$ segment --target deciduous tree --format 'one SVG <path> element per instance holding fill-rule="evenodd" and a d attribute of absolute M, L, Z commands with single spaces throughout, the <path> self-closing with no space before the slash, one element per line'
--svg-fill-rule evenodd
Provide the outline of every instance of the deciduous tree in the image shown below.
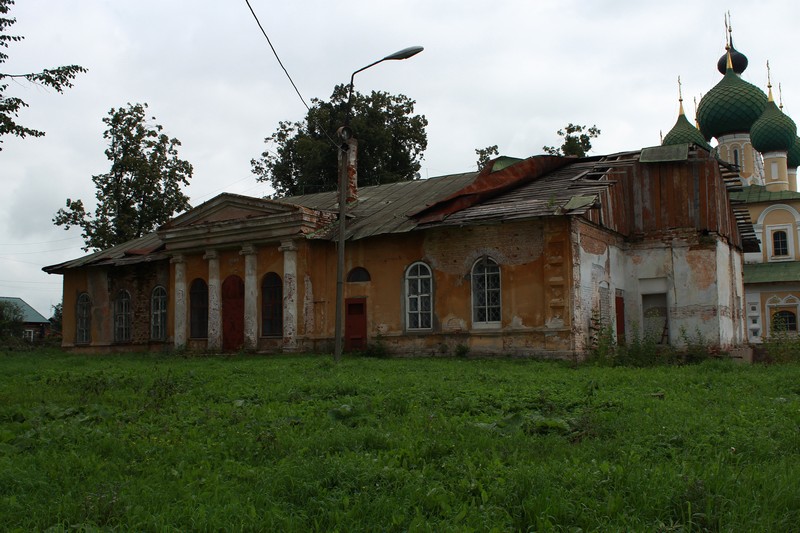
<path fill-rule="evenodd" d="M 556 155 L 584 157 L 591 148 L 591 140 L 598 137 L 601 132 L 595 125 L 588 128 L 585 126 L 576 125 L 569 123 L 564 129 L 556 131 L 558 135 L 563 138 L 563 142 L 560 148 L 556 148 L 551 146 L 544 146 L 543 149 L 548 155 Z"/>
<path fill-rule="evenodd" d="M 146 121 L 147 104 L 128 104 L 125 108 L 111 109 L 103 121 L 108 127 L 104 134 L 110 145 L 105 153 L 111 164 L 111 171 L 91 177 L 96 189 L 97 205 L 93 216 L 86 212 L 82 200 L 67 199 L 66 209 L 60 209 L 53 220 L 56 225 L 64 225 L 66 230 L 73 226 L 82 227 L 85 244 L 84 250 L 106 248 L 147 234 L 166 222 L 176 213 L 190 209 L 189 199 L 182 191 L 182 186 L 188 185 L 193 171 L 192 165 L 178 157 L 179 140 L 165 135 L 162 126 Z"/>
<path fill-rule="evenodd" d="M 9 134 L 23 138 L 27 136 L 38 137 L 45 135 L 43 131 L 24 126 L 16 122 L 18 116 L 21 109 L 29 106 L 21 98 L 6 95 L 9 79 L 20 79 L 35 84 L 51 88 L 60 93 L 66 89 L 72 87 L 72 80 L 80 73 L 86 72 L 86 68 L 76 65 L 69 65 L 25 73 L 8 73 L 0 71 L 0 150 L 2 150 L 2 137 Z M 8 48 L 9 43 L 21 41 L 24 37 L 5 33 L 15 23 L 16 19 L 7 16 L 11 6 L 15 4 L 13 0 L 0 0 L 0 48 Z M 0 65 L 6 62 L 9 56 L 0 50 Z"/>
<path fill-rule="evenodd" d="M 290 196 L 335 190 L 337 186 L 337 170 L 338 142 L 334 133 L 345 123 L 348 93 L 346 84 L 335 87 L 329 102 L 313 98 L 311 108 L 302 122 L 281 121 L 275 132 L 266 138 L 267 149 L 256 159 L 251 160 L 252 171 L 259 181 L 271 182 L 277 196 Z M 374 185 L 415 179 L 427 144 L 426 117 L 414 114 L 414 101 L 405 96 L 373 91 L 368 97 L 354 91 L 349 125 L 358 141 L 358 182 L 360 186 Z"/>

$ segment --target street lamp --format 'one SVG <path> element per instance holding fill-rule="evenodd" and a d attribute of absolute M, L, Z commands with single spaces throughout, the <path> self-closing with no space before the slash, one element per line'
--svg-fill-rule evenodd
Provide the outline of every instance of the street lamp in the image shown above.
<path fill-rule="evenodd" d="M 337 130 L 337 134 L 341 143 L 340 148 L 338 167 L 338 193 L 339 213 L 338 236 L 337 275 L 335 325 L 335 344 L 334 357 L 337 362 L 341 359 L 343 347 L 343 320 L 344 308 L 343 295 L 345 247 L 346 213 L 347 190 L 349 176 L 348 151 L 355 151 L 357 145 L 349 126 L 354 80 L 356 74 L 387 60 L 401 60 L 409 58 L 424 50 L 422 46 L 414 46 L 400 50 L 355 71 L 351 74 L 345 118 L 345 124 Z M 355 162 L 355 157 L 349 158 Z M 351 170 L 355 173 L 355 167 Z"/>

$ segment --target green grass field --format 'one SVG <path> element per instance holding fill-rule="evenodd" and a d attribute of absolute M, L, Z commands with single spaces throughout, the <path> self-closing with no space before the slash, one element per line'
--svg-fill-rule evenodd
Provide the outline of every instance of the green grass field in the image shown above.
<path fill-rule="evenodd" d="M 76 356 L 52 352 L 0 354 L 0 518 L 4 530 L 98 530 L 428 531 L 798 531 L 800 520 L 800 365 L 750 366 L 716 360 L 687 367 L 625 368 L 570 367 L 560 363 L 504 359 L 346 359 L 336 366 L 328 356 L 250 356 L 189 358 L 147 355 Z"/>

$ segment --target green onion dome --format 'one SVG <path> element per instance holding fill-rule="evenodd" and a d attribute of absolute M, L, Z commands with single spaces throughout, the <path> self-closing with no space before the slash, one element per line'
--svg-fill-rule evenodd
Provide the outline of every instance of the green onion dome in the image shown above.
<path fill-rule="evenodd" d="M 728 67 L 722 80 L 701 99 L 697 113 L 701 131 L 705 138 L 720 137 L 727 134 L 740 133 L 748 133 L 754 122 L 759 119 L 767 103 L 767 96 L 757 87 L 741 79 L 735 72 L 729 59 Z"/>
<path fill-rule="evenodd" d="M 689 122 L 685 115 L 681 105 L 681 111 L 675 124 L 671 130 L 666 134 L 662 142 L 662 146 L 692 143 L 711 151 L 711 147 L 698 129 Z"/>
<path fill-rule="evenodd" d="M 787 166 L 790 170 L 800 166 L 800 137 L 795 137 L 794 143 L 787 153 Z"/>
<path fill-rule="evenodd" d="M 770 98 L 760 118 L 753 123 L 750 131 L 751 143 L 754 149 L 761 153 L 780 151 L 788 152 L 797 137 L 797 127 L 793 120 L 780 110 L 771 97 L 771 88 L 770 90 Z"/>

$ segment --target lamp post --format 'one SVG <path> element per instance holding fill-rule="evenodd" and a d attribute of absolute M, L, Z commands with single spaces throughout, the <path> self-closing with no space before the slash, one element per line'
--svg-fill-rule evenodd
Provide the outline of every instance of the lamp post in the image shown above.
<path fill-rule="evenodd" d="M 349 175 L 348 159 L 352 160 L 355 166 L 355 158 L 347 152 L 352 151 L 354 155 L 357 145 L 349 126 L 354 82 L 354 78 L 356 74 L 387 60 L 402 60 L 412 57 L 424 49 L 420 46 L 412 46 L 389 55 L 353 72 L 350 79 L 344 125 L 338 129 L 337 134 L 341 143 L 338 161 L 338 199 L 339 207 L 338 240 L 336 301 L 335 324 L 335 342 L 334 357 L 337 362 L 341 359 L 343 348 L 343 321 L 344 307 L 343 294 L 345 251 L 345 243 L 347 190 Z M 351 168 L 354 173 L 355 168 Z"/>

